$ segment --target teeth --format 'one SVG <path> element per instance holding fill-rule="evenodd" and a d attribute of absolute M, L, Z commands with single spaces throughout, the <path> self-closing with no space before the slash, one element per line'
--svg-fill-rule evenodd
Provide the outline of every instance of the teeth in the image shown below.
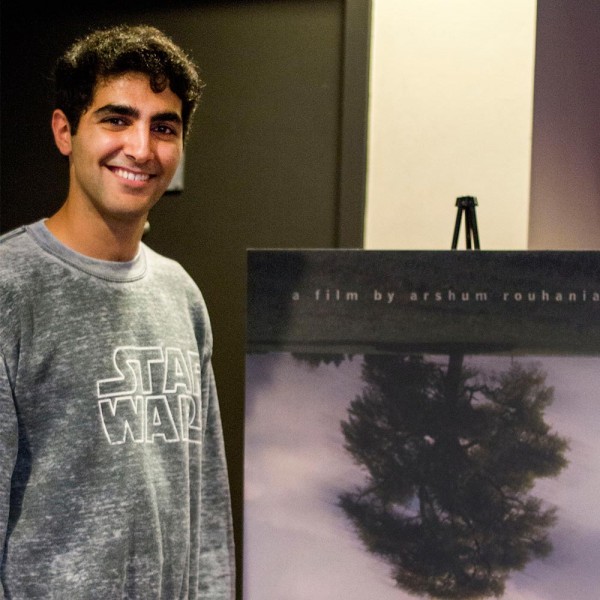
<path fill-rule="evenodd" d="M 133 181 L 146 181 L 151 177 L 147 174 L 135 173 L 121 169 L 116 169 L 115 172 L 118 175 L 126 179 Z"/>

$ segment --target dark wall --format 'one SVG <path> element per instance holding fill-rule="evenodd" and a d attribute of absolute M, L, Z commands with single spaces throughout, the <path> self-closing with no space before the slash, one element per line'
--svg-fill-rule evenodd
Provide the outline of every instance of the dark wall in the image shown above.
<path fill-rule="evenodd" d="M 221 402 L 232 491 L 240 581 L 242 562 L 245 314 L 246 248 L 362 246 L 366 161 L 366 129 L 370 1 L 364 0 L 275 0 L 226 2 L 105 2 L 97 6 L 15 11 L 2 8 L 0 232 L 52 214 L 64 199 L 67 187 L 67 165 L 54 147 L 50 131 L 51 97 L 50 69 L 57 55 L 76 37 L 99 25 L 146 22 L 160 27 L 191 53 L 201 67 L 206 89 L 185 153 L 184 191 L 166 194 L 150 215 L 151 228 L 144 241 L 156 250 L 180 261 L 204 291 L 215 333 L 214 363 Z"/>

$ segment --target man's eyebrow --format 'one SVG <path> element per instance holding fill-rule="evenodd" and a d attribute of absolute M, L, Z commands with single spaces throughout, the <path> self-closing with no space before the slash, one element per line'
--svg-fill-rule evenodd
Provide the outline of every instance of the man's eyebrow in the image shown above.
<path fill-rule="evenodd" d="M 164 121 L 178 123 L 182 123 L 182 119 L 180 115 L 176 112 L 172 112 L 168 111 L 169 112 L 158 113 L 152 116 L 151 121 Z"/>
<path fill-rule="evenodd" d="M 116 114 L 124 116 L 129 116 L 139 118 L 140 114 L 138 110 L 131 106 L 127 105 L 113 104 L 109 103 L 97 109 L 94 114 L 101 116 L 107 114 Z"/>

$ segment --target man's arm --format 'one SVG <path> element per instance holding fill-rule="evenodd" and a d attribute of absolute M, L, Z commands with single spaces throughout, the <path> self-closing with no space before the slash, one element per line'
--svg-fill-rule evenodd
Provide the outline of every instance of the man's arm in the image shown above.
<path fill-rule="evenodd" d="M 0 596 L 4 597 L 3 575 L 5 556 L 5 546 L 10 506 L 11 480 L 16 460 L 18 445 L 18 428 L 13 393 L 8 377 L 8 372 L 4 355 L 0 351 Z"/>
<path fill-rule="evenodd" d="M 203 402 L 208 402 L 206 425 L 203 441 L 201 518 L 201 543 L 199 585 L 200 597 L 212 600 L 233 600 L 235 596 L 235 569 L 234 544 L 229 484 L 219 406 L 211 363 L 209 361 L 202 376 Z"/>

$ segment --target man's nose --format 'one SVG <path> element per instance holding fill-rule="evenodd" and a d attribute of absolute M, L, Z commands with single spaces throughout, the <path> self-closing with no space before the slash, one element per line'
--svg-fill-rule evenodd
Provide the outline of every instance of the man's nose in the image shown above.
<path fill-rule="evenodd" d="M 146 162 L 152 158 L 154 153 L 152 136 L 150 130 L 144 126 L 140 126 L 132 127 L 128 130 L 124 150 L 125 154 L 136 162 L 141 163 Z"/>

